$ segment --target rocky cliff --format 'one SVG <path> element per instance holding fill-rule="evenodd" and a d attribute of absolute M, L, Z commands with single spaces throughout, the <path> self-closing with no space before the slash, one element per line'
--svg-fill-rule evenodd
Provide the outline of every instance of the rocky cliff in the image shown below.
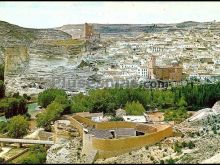
<path fill-rule="evenodd" d="M 61 66 L 74 65 L 74 60 L 81 52 L 84 46 L 84 42 L 79 40 L 72 39 L 71 35 L 59 30 L 53 29 L 35 29 L 23 28 L 6 22 L 0 21 L 0 63 L 5 63 L 5 74 L 6 94 L 13 92 L 28 93 L 37 93 L 43 88 L 41 84 L 50 80 L 45 79 L 54 75 L 53 70 Z M 61 72 L 59 72 L 58 76 L 64 74 Z M 73 59 L 73 62 L 70 61 Z"/>

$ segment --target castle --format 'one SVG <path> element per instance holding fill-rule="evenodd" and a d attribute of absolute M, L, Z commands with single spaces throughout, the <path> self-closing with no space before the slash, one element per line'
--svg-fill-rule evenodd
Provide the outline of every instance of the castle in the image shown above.
<path fill-rule="evenodd" d="M 85 40 L 95 39 L 99 38 L 98 39 L 100 38 L 100 34 L 95 32 L 94 27 L 93 29 L 93 25 L 88 25 L 90 24 L 86 23 L 84 25 L 84 35 L 83 36 Z"/>

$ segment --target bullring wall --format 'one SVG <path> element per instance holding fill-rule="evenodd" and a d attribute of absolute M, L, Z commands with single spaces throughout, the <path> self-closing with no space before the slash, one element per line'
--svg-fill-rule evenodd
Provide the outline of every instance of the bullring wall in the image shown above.
<path fill-rule="evenodd" d="M 173 131 L 171 127 L 168 127 L 163 130 L 149 134 L 148 134 L 141 136 L 131 137 L 116 139 L 104 139 L 93 137 L 92 142 L 94 150 L 95 149 L 99 151 L 98 154 L 98 158 L 106 158 L 116 156 L 133 150 L 136 149 L 143 147 L 143 146 L 152 145 L 162 140 L 166 137 L 172 136 L 173 135 Z"/>
<path fill-rule="evenodd" d="M 90 119 L 82 117 L 77 115 L 78 116 L 73 116 L 74 119 L 89 126 L 93 127 L 97 129 L 105 129 L 122 128 L 134 128 L 140 131 L 147 132 L 147 133 L 151 132 L 155 132 L 156 130 L 157 129 L 149 125 L 143 124 L 139 124 L 131 122 L 118 121 L 104 122 L 95 122 L 90 120 Z"/>
<path fill-rule="evenodd" d="M 169 137 L 173 135 L 173 128 L 168 125 L 157 125 L 153 126 L 144 124 L 139 124 L 131 122 L 124 122 L 120 121 L 112 122 L 99 122 L 101 123 L 94 122 L 87 118 L 84 118 L 80 116 L 74 116 L 72 120 L 73 124 L 80 129 L 83 135 L 83 143 L 91 147 L 88 147 L 85 146 L 87 151 L 89 148 L 92 150 L 97 150 L 98 152 L 98 158 L 107 158 L 119 155 L 145 146 L 152 145 L 162 140 L 167 137 Z M 139 136 L 129 137 L 117 139 L 110 139 L 96 138 L 95 136 L 91 136 L 87 137 L 83 131 L 82 124 L 80 123 L 83 123 L 89 126 L 93 126 L 97 129 L 103 129 L 124 128 L 134 128 L 140 131 L 145 132 L 145 135 Z"/>

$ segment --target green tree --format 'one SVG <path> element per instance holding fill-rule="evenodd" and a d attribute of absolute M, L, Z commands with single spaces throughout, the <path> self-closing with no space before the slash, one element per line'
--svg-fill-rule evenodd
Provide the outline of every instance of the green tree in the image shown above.
<path fill-rule="evenodd" d="M 63 114 L 70 114 L 71 112 L 71 105 L 69 100 L 67 100 L 69 99 L 64 96 L 60 95 L 61 96 L 57 96 L 55 100 L 53 101 L 63 105 Z"/>
<path fill-rule="evenodd" d="M 139 103 L 139 101 L 132 101 L 134 102 L 129 103 L 131 102 L 126 103 L 125 108 L 127 114 L 130 115 L 143 115 L 143 112 L 145 112 L 145 110 L 142 104 Z"/>
<path fill-rule="evenodd" d="M 44 164 L 46 161 L 46 149 L 41 145 L 37 145 L 39 144 L 32 146 L 30 147 L 30 151 L 28 152 L 30 152 L 29 156 L 25 158 L 18 163 L 21 164 Z"/>
<path fill-rule="evenodd" d="M 0 82 L 0 98 L 4 98 L 5 96 L 5 86 L 3 81 L 1 79 Z"/>
<path fill-rule="evenodd" d="M 186 102 L 184 97 L 182 96 L 179 101 L 178 104 L 179 107 L 186 107 L 187 106 L 187 102 Z"/>
<path fill-rule="evenodd" d="M 10 119 L 8 124 L 7 125 L 8 135 L 11 137 L 16 138 L 20 138 L 27 134 L 29 127 L 28 121 L 22 116 L 20 115 L 16 116 L 15 116 Z"/>
<path fill-rule="evenodd" d="M 13 98 L 15 97 L 11 97 L 9 98 L 5 98 L 1 100 L 0 101 L 0 111 L 1 113 L 4 112 L 6 118 L 11 118 L 9 117 L 15 116 L 20 114 L 21 115 L 25 114 L 27 111 L 26 102 L 24 98 L 23 97 Z"/>
<path fill-rule="evenodd" d="M 5 133 L 7 132 L 7 122 L 1 121 L 0 124 L 0 133 L 4 134 Z"/>
<path fill-rule="evenodd" d="M 40 93 L 39 92 L 38 99 L 38 104 L 43 107 L 45 108 L 57 98 L 55 97 L 61 96 L 65 97 L 67 100 L 67 95 L 65 91 L 62 89 L 56 89 L 50 88 L 52 89 L 48 89 Z"/>
<path fill-rule="evenodd" d="M 0 80 L 4 81 L 4 64 L 0 64 Z"/>
<path fill-rule="evenodd" d="M 64 110 L 64 108 L 62 104 L 55 102 L 54 102 L 49 105 L 48 106 L 44 112 L 40 113 L 37 117 L 37 126 L 39 127 L 43 127 L 47 130 L 50 131 L 51 127 L 49 126 L 51 126 L 51 122 L 53 122 L 58 119 L 61 115 L 61 114 Z"/>

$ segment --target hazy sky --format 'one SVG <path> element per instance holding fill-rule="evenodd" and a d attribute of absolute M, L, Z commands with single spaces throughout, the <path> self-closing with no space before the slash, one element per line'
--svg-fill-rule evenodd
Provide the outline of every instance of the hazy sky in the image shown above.
<path fill-rule="evenodd" d="M 19 25 L 19 26 L 35 28 L 43 28 L 56 27 L 61 26 L 65 24 L 76 24 L 88 22 L 89 23 L 135 23 L 139 24 L 154 23 L 174 23 L 186 21 L 214 21 L 212 20 L 220 21 L 220 2 L 164 2 L 160 1 L 144 2 L 101 2 L 79 2 L 51 2 L 47 2 L 0 2 L 0 20 Z"/>

